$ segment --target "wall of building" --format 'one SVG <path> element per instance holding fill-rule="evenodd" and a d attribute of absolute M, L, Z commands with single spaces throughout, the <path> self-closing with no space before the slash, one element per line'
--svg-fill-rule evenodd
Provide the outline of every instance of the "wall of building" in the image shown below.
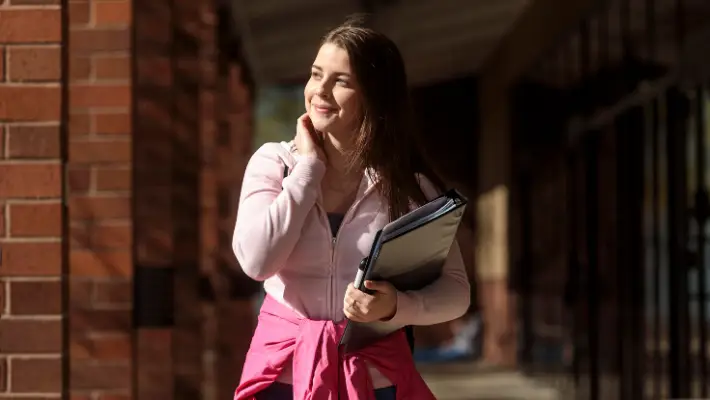
<path fill-rule="evenodd" d="M 239 324 L 239 317 L 251 316 L 248 301 L 239 300 L 241 277 L 228 272 L 235 266 L 229 243 L 236 208 L 232 195 L 251 151 L 251 96 L 233 44 L 218 37 L 218 11 L 212 2 L 134 2 L 126 0 L 0 0 L 0 249 L 0 398 L 71 398 L 77 400 L 117 400 L 133 398 L 182 398 L 204 389 L 213 397 L 226 398 L 234 387 L 250 332 L 249 325 Z M 170 280 L 156 281 L 155 293 L 167 296 L 136 305 L 134 288 L 146 288 L 145 276 L 170 276 Z M 181 214 L 186 204 L 199 213 L 197 218 Z M 199 288 L 207 281 L 207 295 Z"/>
<path fill-rule="evenodd" d="M 67 152 L 65 160 L 67 219 L 67 256 L 68 290 L 65 307 L 69 348 L 64 355 L 69 357 L 65 385 L 71 395 L 82 400 L 102 396 L 129 396 L 131 387 L 132 355 L 131 326 L 132 278 L 131 164 L 132 160 L 130 45 L 131 1 L 125 0 L 108 2 L 91 0 L 67 3 L 64 10 L 65 33 L 63 40 L 66 74 L 64 82 L 64 118 Z"/>
<path fill-rule="evenodd" d="M 60 143 L 61 102 L 60 67 L 60 45 L 62 37 L 62 23 L 59 7 L 39 2 L 4 2 L 0 7 L 0 128 L 0 247 L 2 254 L 0 273 L 0 396 L 35 393 L 59 395 L 62 385 L 61 354 L 64 340 L 62 326 L 62 251 L 61 247 L 62 225 L 62 155 Z"/>

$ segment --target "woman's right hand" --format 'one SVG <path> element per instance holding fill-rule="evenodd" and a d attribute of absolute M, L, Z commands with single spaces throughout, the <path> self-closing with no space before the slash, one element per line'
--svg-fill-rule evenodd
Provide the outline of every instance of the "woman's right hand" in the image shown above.
<path fill-rule="evenodd" d="M 295 140 L 295 144 L 298 152 L 301 156 L 308 157 L 315 157 L 324 162 L 326 161 L 324 150 L 322 144 L 323 140 L 315 129 L 307 113 L 306 113 L 297 119 L 297 130 Z"/>

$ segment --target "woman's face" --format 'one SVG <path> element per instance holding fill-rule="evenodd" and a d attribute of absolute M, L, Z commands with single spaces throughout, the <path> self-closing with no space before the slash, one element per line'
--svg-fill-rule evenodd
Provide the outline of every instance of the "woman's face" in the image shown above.
<path fill-rule="evenodd" d="M 331 43 L 326 43 L 319 50 L 312 67 L 309 80 L 304 89 L 305 104 L 306 110 L 316 130 L 335 134 L 351 132 L 358 124 L 361 112 L 360 94 L 355 77 L 351 69 L 349 57 L 345 50 Z"/>

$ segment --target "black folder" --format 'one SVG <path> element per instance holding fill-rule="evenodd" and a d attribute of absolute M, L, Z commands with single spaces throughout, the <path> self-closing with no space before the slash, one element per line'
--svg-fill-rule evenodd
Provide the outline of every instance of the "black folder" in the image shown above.
<path fill-rule="evenodd" d="M 360 264 L 354 286 L 362 291 L 371 292 L 364 287 L 364 280 L 384 280 L 389 282 L 400 291 L 418 290 L 427 286 L 439 278 L 461 222 L 468 201 L 457 191 L 452 189 L 422 206 L 388 224 L 376 234 L 369 254 Z M 364 347 L 376 340 L 402 328 L 387 321 L 379 321 L 368 323 L 348 321 L 340 342 L 341 348 L 346 352 L 355 351 Z"/>

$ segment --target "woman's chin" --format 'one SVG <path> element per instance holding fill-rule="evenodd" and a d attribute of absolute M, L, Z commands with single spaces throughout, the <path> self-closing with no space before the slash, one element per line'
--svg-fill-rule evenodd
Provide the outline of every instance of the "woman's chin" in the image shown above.
<path fill-rule="evenodd" d="M 313 117 L 312 115 L 311 120 L 315 129 L 322 132 L 325 131 L 327 132 L 332 125 L 332 121 L 328 118 L 324 118 L 323 116 L 317 116 Z"/>

